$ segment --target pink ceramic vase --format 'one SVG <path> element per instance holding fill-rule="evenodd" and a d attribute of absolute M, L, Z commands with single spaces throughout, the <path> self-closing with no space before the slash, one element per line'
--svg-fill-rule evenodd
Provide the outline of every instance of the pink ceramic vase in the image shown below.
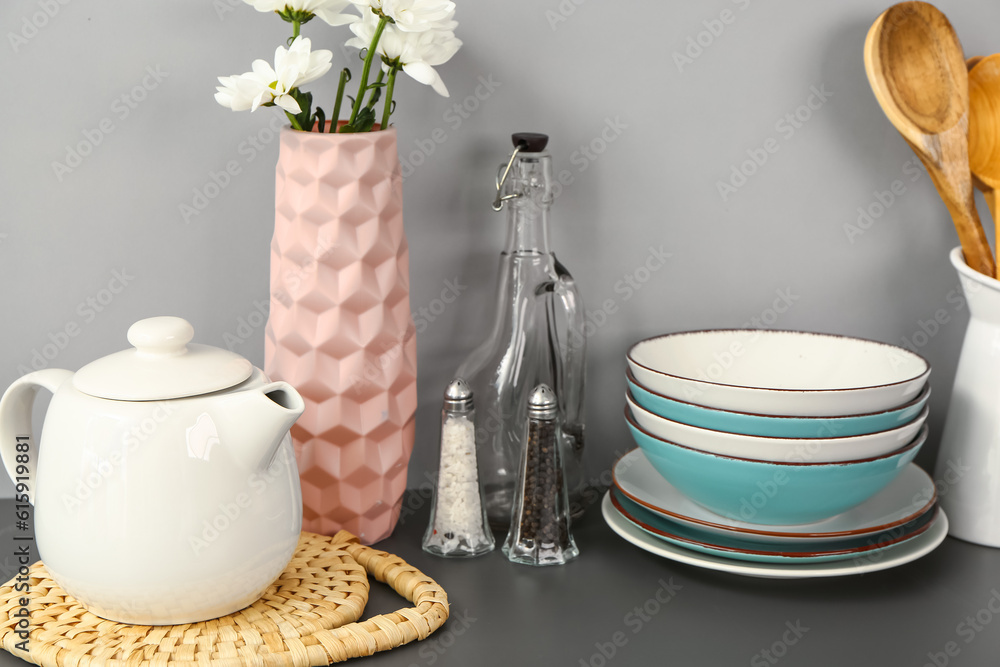
<path fill-rule="evenodd" d="M 286 127 L 281 132 L 276 177 L 275 232 L 272 240 L 270 317 L 267 323 L 265 369 L 271 379 L 289 381 L 305 399 L 305 411 L 292 430 L 303 495 L 303 529 L 328 535 L 345 528 L 370 544 L 390 535 L 398 519 L 413 442 L 416 402 L 416 342 L 409 302 L 408 247 L 403 228 L 401 178 L 395 129 L 351 135 L 303 132 Z"/>

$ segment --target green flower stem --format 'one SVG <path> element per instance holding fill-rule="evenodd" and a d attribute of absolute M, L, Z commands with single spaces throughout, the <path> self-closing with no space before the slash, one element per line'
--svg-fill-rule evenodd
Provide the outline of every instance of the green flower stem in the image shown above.
<path fill-rule="evenodd" d="M 343 68 L 340 74 L 338 88 L 331 118 L 331 133 L 337 132 L 337 128 L 339 121 L 339 116 L 346 84 L 350 79 L 350 72 L 348 68 Z"/>
<path fill-rule="evenodd" d="M 384 130 L 388 129 L 388 124 L 392 109 L 392 101 L 395 79 L 399 68 L 395 65 L 390 68 L 388 80 L 386 86 L 385 102 L 381 124 L 381 129 Z"/>
<path fill-rule="evenodd" d="M 348 124 L 352 126 L 364 103 L 364 97 L 367 90 L 369 76 L 371 64 L 375 54 L 378 43 L 388 20 L 385 16 L 381 17 L 368 49 L 364 63 L 358 94 L 356 98 Z"/>
<path fill-rule="evenodd" d="M 303 131 L 303 128 L 296 118 L 296 116 L 285 110 L 286 115 L 289 119 L 293 128 L 300 131 Z"/>
<path fill-rule="evenodd" d="M 300 32 L 301 22 L 297 20 L 292 20 L 293 30 L 293 40 L 299 36 Z"/>

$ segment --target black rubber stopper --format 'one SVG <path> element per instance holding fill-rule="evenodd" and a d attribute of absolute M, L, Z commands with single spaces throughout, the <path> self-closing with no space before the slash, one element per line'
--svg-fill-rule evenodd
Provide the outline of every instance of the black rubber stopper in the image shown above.
<path fill-rule="evenodd" d="M 534 153 L 544 151 L 546 147 L 549 138 L 547 134 L 523 132 L 521 133 L 516 133 L 512 135 L 512 140 L 514 147 L 516 147 L 523 144 L 522 151 Z"/>

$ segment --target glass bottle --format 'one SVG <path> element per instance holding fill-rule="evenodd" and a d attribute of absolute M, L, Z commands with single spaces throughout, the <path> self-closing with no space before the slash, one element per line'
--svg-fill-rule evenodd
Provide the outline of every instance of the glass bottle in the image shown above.
<path fill-rule="evenodd" d="M 553 388 L 558 398 L 558 436 L 573 513 L 583 511 L 584 476 L 583 471 L 584 430 L 583 417 L 585 357 L 584 310 L 573 278 L 549 248 L 548 217 L 554 197 L 551 157 L 545 149 L 549 137 L 541 134 L 521 133 L 512 136 L 515 149 L 508 163 L 500 166 L 494 210 L 507 209 L 507 240 L 499 262 L 495 318 L 490 336 L 462 364 L 457 373 L 468 380 L 477 397 L 476 443 L 487 514 L 491 526 L 501 531 L 509 527 L 518 467 L 523 447 L 523 421 L 530 391 L 542 382 Z"/>
<path fill-rule="evenodd" d="M 456 378 L 448 386 L 445 392 L 442 413 L 439 472 L 429 524 L 423 539 L 422 548 L 429 553 L 446 557 L 470 557 L 485 554 L 494 549 L 494 538 L 488 527 L 479 479 L 474 432 L 474 411 L 473 393 L 464 379 Z"/>
<path fill-rule="evenodd" d="M 560 448 L 556 445 L 559 426 L 556 396 L 548 386 L 541 384 L 530 395 L 527 408 L 526 443 L 522 453 L 510 529 L 503 547 L 504 553 L 511 562 L 535 565 L 550 565 L 563 564 L 578 556 L 579 552 L 570 530 L 569 504 Z"/>

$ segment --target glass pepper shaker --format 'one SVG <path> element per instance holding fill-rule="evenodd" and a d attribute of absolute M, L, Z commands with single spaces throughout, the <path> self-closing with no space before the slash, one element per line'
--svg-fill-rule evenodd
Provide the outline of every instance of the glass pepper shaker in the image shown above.
<path fill-rule="evenodd" d="M 422 548 L 429 553 L 445 557 L 469 557 L 481 555 L 492 551 L 495 545 L 493 536 L 488 527 L 479 479 L 475 440 L 473 392 L 462 378 L 455 378 L 445 390 L 442 414 L 439 471 L 429 524 L 423 539 Z"/>
<path fill-rule="evenodd" d="M 570 531 L 571 521 L 568 496 L 561 449 L 558 445 L 558 404 L 556 395 L 547 385 L 541 384 L 532 391 L 528 398 L 526 435 L 510 528 L 502 551 L 513 562 L 534 565 L 564 564 L 580 554 Z"/>

